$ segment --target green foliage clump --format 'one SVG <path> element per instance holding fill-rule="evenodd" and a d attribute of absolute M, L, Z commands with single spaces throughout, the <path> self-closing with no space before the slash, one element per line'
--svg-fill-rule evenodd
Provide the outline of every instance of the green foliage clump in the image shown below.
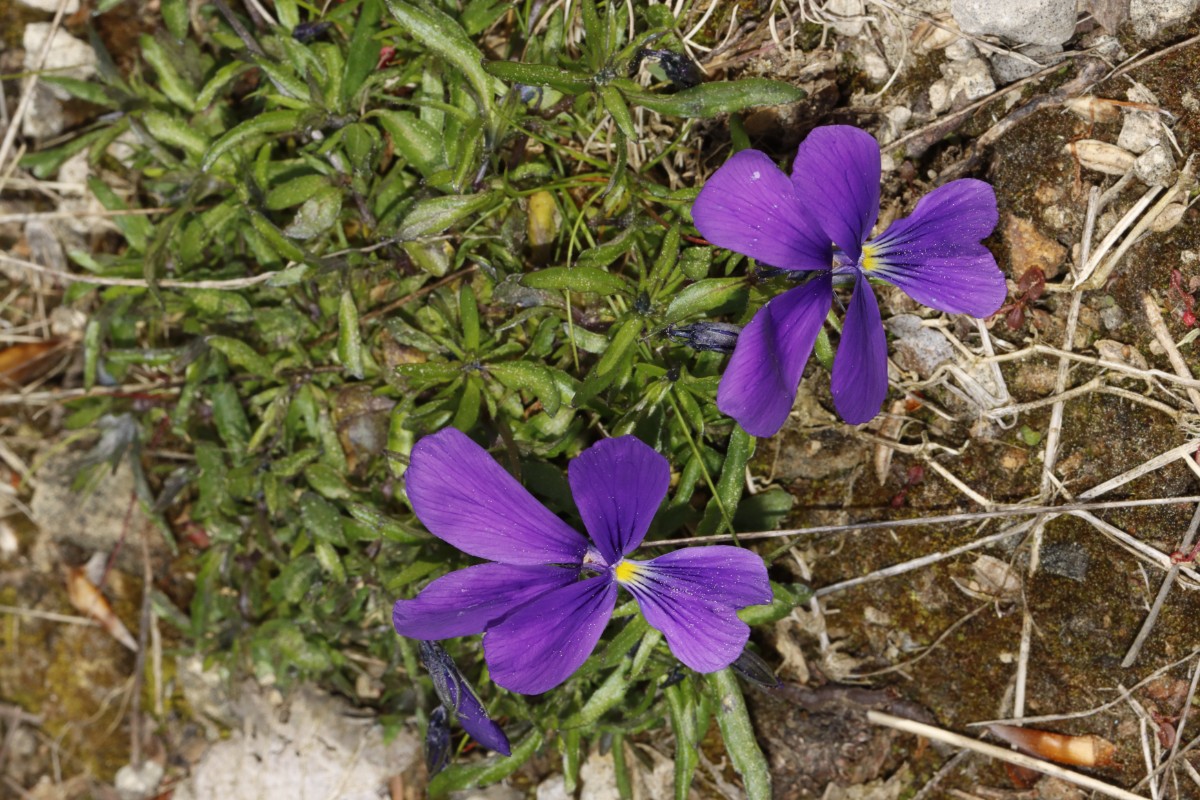
<path fill-rule="evenodd" d="M 716 251 L 688 232 L 694 188 L 670 188 L 668 164 L 688 148 L 694 120 L 800 99 L 799 89 L 764 79 L 647 88 L 631 78 L 649 46 L 680 49 L 678 28 L 664 4 L 638 8 L 587 0 L 532 18 L 540 3 L 347 1 L 324 12 L 292 0 L 277 0 L 273 24 L 256 29 L 217 0 L 192 16 L 183 0 L 163 0 L 164 29 L 141 38 L 141 70 L 121 75 L 97 39 L 102 83 L 48 79 L 112 114 L 68 144 L 24 159 L 36 175 L 49 177 L 68 158 L 85 150 L 97 175 L 120 175 L 137 190 L 123 195 L 95 177 L 90 188 L 110 210 L 167 207 L 167 213 L 116 215 L 124 243 L 113 253 L 71 255 L 97 282 L 76 284 L 69 299 L 91 298 L 95 310 L 87 330 L 85 382 L 100 391 L 73 404 L 71 425 L 85 429 L 106 415 L 136 410 L 158 512 L 170 514 L 172 531 L 187 533 L 178 564 L 196 575 L 187 615 L 168 612 L 201 652 L 240 664 L 266 680 L 320 679 L 353 696 L 366 670 L 383 685 L 372 702 L 396 720 L 426 710 L 433 697 L 412 645 L 391 632 L 390 605 L 463 563 L 461 554 L 425 533 L 404 502 L 403 476 L 414 441 L 449 424 L 485 442 L 549 507 L 578 522 L 563 475 L 565 461 L 602 435 L 634 434 L 668 456 L 677 474 L 650 537 L 771 527 L 786 513 L 791 499 L 777 490 L 741 500 L 753 440 L 716 411 L 714 397 L 723 355 L 691 351 L 664 336 L 667 327 L 722 313 L 741 320 L 764 301 L 762 291 L 745 280 L 741 256 Z M 676 737 L 677 797 L 686 796 L 703 736 L 715 719 L 753 796 L 766 796 L 765 770 L 734 678 L 685 675 L 631 603 L 583 669 L 559 690 L 531 700 L 478 683 L 494 717 L 508 718 L 514 756 L 453 766 L 434 780 L 433 793 L 500 779 L 550 742 L 561 753 L 569 788 L 589 742 L 629 737 L 669 725 Z M 804 597 L 778 586 L 775 606 L 747 610 L 754 623 L 781 617 Z M 467 674 L 484 678 L 477 639 L 451 647 Z M 674 135 L 649 134 L 644 118 L 660 114 Z M 185 466 L 152 457 L 160 449 L 190 453 Z M 645 150 L 635 171 L 627 160 L 632 142 Z M 143 385 L 136 397 L 113 387 L 136 379 Z"/>

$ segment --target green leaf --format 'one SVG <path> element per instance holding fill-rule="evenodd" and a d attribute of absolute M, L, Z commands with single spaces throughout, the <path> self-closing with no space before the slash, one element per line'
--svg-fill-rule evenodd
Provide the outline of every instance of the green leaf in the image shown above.
<path fill-rule="evenodd" d="M 405 111 L 387 110 L 374 110 L 369 115 L 377 118 L 392 140 L 395 151 L 427 178 L 437 172 L 448 168 L 443 138 L 440 132 L 414 114 Z"/>
<path fill-rule="evenodd" d="M 209 171 L 219 158 L 234 147 L 251 140 L 296 130 L 303 126 L 306 112 L 295 110 L 276 110 L 260 114 L 245 121 L 228 131 L 215 142 L 209 150 L 201 165 L 202 170 Z"/>
<path fill-rule="evenodd" d="M 556 382 L 550 370 L 543 365 L 527 361 L 513 361 L 505 363 L 488 364 L 486 368 L 489 374 L 507 388 L 514 390 L 524 390 L 532 393 L 541 404 L 544 411 L 551 416 L 557 414 L 561 406 L 561 396 Z"/>
<path fill-rule="evenodd" d="M 161 0 L 161 11 L 165 26 L 175 40 L 181 42 L 187 37 L 189 26 L 188 0 Z"/>
<path fill-rule="evenodd" d="M 664 320 L 669 323 L 675 323 L 692 316 L 727 313 L 744 304 L 747 296 L 746 282 L 744 278 L 712 278 L 698 281 L 681 290 L 670 303 L 665 313 Z"/>
<path fill-rule="evenodd" d="M 147 110 L 143 116 L 143 121 L 150 134 L 160 142 L 182 150 L 197 161 L 201 159 L 209 147 L 209 140 L 195 127 L 186 123 L 183 119 L 154 110 Z"/>
<path fill-rule="evenodd" d="M 146 217 L 135 215 L 115 216 L 114 221 L 129 242 L 131 248 L 138 252 L 145 253 L 150 237 L 153 233 L 153 226 Z M 93 176 L 88 178 L 87 182 L 90 190 L 105 208 L 112 211 L 129 209 L 128 205 L 106 184 L 98 178 Z"/>
<path fill-rule="evenodd" d="M 364 0 L 349 44 L 344 74 L 341 85 L 342 102 L 337 103 L 340 109 L 354 99 L 362 85 L 375 69 L 381 53 L 381 42 L 374 37 L 378 30 L 383 8 L 379 0 Z"/>
<path fill-rule="evenodd" d="M 337 188 L 328 185 L 302 204 L 292 223 L 281 232 L 286 236 L 293 239 L 308 240 L 316 237 L 332 228 L 338 220 L 342 207 L 343 193 Z"/>
<path fill-rule="evenodd" d="M 238 339 L 217 335 L 207 337 L 207 344 L 213 349 L 221 353 L 228 359 L 230 363 L 243 368 L 260 377 L 267 378 L 273 378 L 272 365 L 268 359 L 260 355 L 246 343 Z"/>
<path fill-rule="evenodd" d="M 265 198 L 264 204 L 267 209 L 275 211 L 300 205 L 313 197 L 319 192 L 327 189 L 331 186 L 329 178 L 323 175 L 310 174 L 296 177 L 271 188 Z"/>
<path fill-rule="evenodd" d="M 741 426 L 736 425 L 730 437 L 724 462 L 716 487 L 716 495 L 706 507 L 704 516 L 697 527 L 697 532 L 706 535 L 717 533 L 726 520 L 731 520 L 741 498 L 745 484 L 746 466 L 755 449 L 755 438 L 744 431 Z"/>
<path fill-rule="evenodd" d="M 493 115 L 494 83 L 482 66 L 483 56 L 461 27 L 452 17 L 433 7 L 421 9 L 399 0 L 387 0 L 388 8 L 401 27 L 405 28 L 417 43 L 442 57 L 465 76 L 472 86 L 483 115 L 490 120 Z"/>
<path fill-rule="evenodd" d="M 361 333 L 358 312 L 352 292 L 347 288 L 342 294 L 339 305 L 339 313 L 338 358 L 347 374 L 355 379 L 362 380 L 364 376 L 364 365 Z"/>
<path fill-rule="evenodd" d="M 76 98 L 104 107 L 112 107 L 117 105 L 108 88 L 104 84 L 80 80 L 64 76 L 46 75 L 39 78 L 41 82 L 62 88 Z"/>
<path fill-rule="evenodd" d="M 428 789 L 429 797 L 434 800 L 445 797 L 455 791 L 495 783 L 514 773 L 537 752 L 543 741 L 543 734 L 535 727 L 513 749 L 509 757 L 494 756 L 480 762 L 453 764 L 438 774 L 430 781 Z"/>
<path fill-rule="evenodd" d="M 576 267 L 572 268 L 564 267 L 554 267 L 527 274 L 522 278 L 521 283 L 528 288 L 547 290 L 563 290 L 594 293 L 603 296 L 616 294 L 630 290 L 625 278 L 595 267 Z"/>
<path fill-rule="evenodd" d="M 474 292 L 468 283 L 464 283 L 459 292 L 459 309 L 463 346 L 468 354 L 475 354 L 479 350 L 480 342 L 480 322 L 478 306 Z"/>
<path fill-rule="evenodd" d="M 455 224 L 491 204 L 495 198 L 491 191 L 472 195 L 451 195 L 423 200 L 416 203 L 398 227 L 394 234 L 397 239 L 408 240 L 440 234 Z"/>
<path fill-rule="evenodd" d="M 219 68 L 207 82 L 196 97 L 196 109 L 205 109 L 214 101 L 218 92 L 231 83 L 244 72 L 252 68 L 252 66 L 242 61 L 232 61 Z"/>
<path fill-rule="evenodd" d="M 428 535 L 399 522 L 391 519 L 373 507 L 364 503 L 347 503 L 346 509 L 354 519 L 373 530 L 380 537 L 404 544 L 428 543 L 431 539 Z"/>
<path fill-rule="evenodd" d="M 782 82 L 761 78 L 746 78 L 735 81 L 720 81 L 706 83 L 668 95 L 657 94 L 646 90 L 632 81 L 619 79 L 613 83 L 629 102 L 665 115 L 685 118 L 706 119 L 722 114 L 738 112 L 752 107 L 787 104 L 803 99 L 807 93 L 801 89 Z"/>
<path fill-rule="evenodd" d="M 241 455 L 245 452 L 250 435 L 250 427 L 241 400 L 232 384 L 225 381 L 216 385 L 210 392 L 210 397 L 214 423 L 222 440 L 231 452 Z"/>
<path fill-rule="evenodd" d="M 314 546 L 315 556 L 322 570 L 328 575 L 335 584 L 344 584 L 346 580 L 346 573 L 344 565 L 336 550 L 329 542 L 321 540 L 316 542 Z"/>
<path fill-rule="evenodd" d="M 809 601 L 813 594 L 811 588 L 802 584 L 781 584 L 771 581 L 773 598 L 770 604 L 745 607 L 738 612 L 738 617 L 748 625 L 755 626 L 773 623 L 788 616 L 794 608 Z"/>
<path fill-rule="evenodd" d="M 488 73 L 509 83 L 533 86 L 548 86 L 565 94 L 574 95 L 588 91 L 591 87 L 591 81 L 586 75 L 549 65 L 524 63 L 509 61 L 486 61 L 484 67 Z"/>
<path fill-rule="evenodd" d="M 451 426 L 465 432 L 470 431 L 477 422 L 481 406 L 482 392 L 482 382 L 477 375 L 472 374 L 467 376 L 460 395 L 457 410 L 451 422 Z"/>
<path fill-rule="evenodd" d="M 621 93 L 611 85 L 605 85 L 598 88 L 599 95 L 606 109 L 613 118 L 619 131 L 625 135 L 628 139 L 637 141 L 637 130 L 625 99 Z M 616 146 L 621 147 L 625 143 L 617 141 Z"/>
<path fill-rule="evenodd" d="M 698 746 L 701 733 L 697 731 L 697 699 L 690 682 L 686 680 L 664 688 L 663 692 L 667 702 L 669 715 L 675 739 L 674 800 L 688 800 L 693 776 L 699 764 Z"/>
<path fill-rule="evenodd" d="M 315 493 L 305 492 L 300 499 L 300 517 L 305 528 L 315 541 L 323 541 L 337 545 L 345 545 L 341 514 L 335 506 Z"/>
<path fill-rule="evenodd" d="M 737 680 L 731 667 L 707 675 L 709 687 L 713 697 L 717 720 L 727 752 L 736 771 L 741 776 L 748 800 L 771 800 L 771 778 L 767 762 L 755 738 L 754 730 Z"/>
<path fill-rule="evenodd" d="M 148 62 L 158 75 L 157 86 L 174 104 L 190 112 L 197 111 L 196 90 L 180 73 L 176 68 L 177 55 L 170 53 L 152 36 L 143 34 L 140 39 L 142 57 Z"/>

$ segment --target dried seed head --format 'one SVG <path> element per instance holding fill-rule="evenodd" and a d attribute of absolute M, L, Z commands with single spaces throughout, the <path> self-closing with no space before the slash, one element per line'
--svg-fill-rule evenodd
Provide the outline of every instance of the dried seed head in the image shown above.
<path fill-rule="evenodd" d="M 1123 175 L 1133 167 L 1136 157 L 1133 153 L 1111 144 L 1097 140 L 1085 139 L 1069 143 L 1065 147 L 1068 153 L 1078 160 L 1083 167 L 1091 170 L 1113 175 Z"/>
<path fill-rule="evenodd" d="M 1093 96 L 1083 96 L 1067 100 L 1063 105 L 1067 110 L 1079 117 L 1089 122 L 1108 123 L 1117 122 L 1120 118 L 1120 110 L 1118 105 L 1107 99 Z"/>

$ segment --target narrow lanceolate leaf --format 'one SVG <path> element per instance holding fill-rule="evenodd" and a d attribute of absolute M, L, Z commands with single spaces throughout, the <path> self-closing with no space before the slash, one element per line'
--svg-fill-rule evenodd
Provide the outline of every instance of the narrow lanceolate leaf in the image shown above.
<path fill-rule="evenodd" d="M 272 377 L 273 373 L 270 361 L 259 354 L 243 341 L 225 336 L 213 335 L 206 340 L 209 346 L 221 353 L 233 364 L 241 367 L 261 377 L 268 378 Z"/>
<path fill-rule="evenodd" d="M 377 65 L 381 50 L 381 42 L 373 36 L 378 30 L 378 25 L 382 12 L 382 3 L 378 0 L 366 0 L 362 6 L 351 40 L 343 78 L 341 82 L 342 101 L 337 105 L 344 108 L 346 103 L 352 100 Z"/>
<path fill-rule="evenodd" d="M 337 221 L 342 207 L 342 192 L 334 187 L 328 186 L 319 191 L 301 205 L 293 221 L 283 232 L 287 237 L 304 240 L 311 239 L 329 230 Z"/>
<path fill-rule="evenodd" d="M 771 796 L 771 778 L 766 760 L 755 738 L 753 727 L 737 680 L 731 667 L 708 675 L 709 686 L 714 696 L 718 724 L 728 753 L 735 769 L 742 778 L 747 797 L 751 800 L 769 800 Z"/>
<path fill-rule="evenodd" d="M 604 85 L 598 89 L 602 101 L 606 109 L 613 118 L 620 132 L 633 141 L 637 139 L 637 131 L 630 111 L 624 97 L 617 89 L 610 85 Z"/>
<path fill-rule="evenodd" d="M 567 94 L 580 94 L 591 88 L 591 82 L 587 76 L 552 65 L 532 64 L 508 61 L 486 61 L 484 67 L 488 73 L 507 82 L 532 86 L 547 86 Z"/>
<path fill-rule="evenodd" d="M 746 284 L 744 278 L 713 278 L 699 281 L 683 289 L 671 301 L 665 313 L 665 321 L 669 323 L 677 322 L 692 316 L 725 312 L 744 302 L 746 297 Z"/>
<path fill-rule="evenodd" d="M 594 293 L 602 296 L 616 294 L 628 289 L 628 283 L 621 277 L 595 267 L 553 267 L 524 275 L 521 283 L 529 288 L 548 290 L 564 290 Z"/>
<path fill-rule="evenodd" d="M 701 533 L 712 534 L 718 532 L 725 520 L 731 520 L 743 493 L 746 466 L 755 449 L 755 438 L 743 430 L 740 425 L 735 426 L 728 445 L 725 460 L 716 488 L 716 494 L 709 504 L 697 530 Z"/>
<path fill-rule="evenodd" d="M 357 308 L 351 291 L 347 289 L 342 293 L 339 309 L 339 322 L 338 355 L 343 367 L 351 377 L 361 380 L 364 376 L 362 341 Z"/>
<path fill-rule="evenodd" d="M 393 16 L 402 27 L 406 29 L 417 43 L 439 55 L 464 74 L 472 86 L 481 109 L 488 118 L 492 117 L 494 88 L 493 81 L 482 66 L 483 58 L 482 54 L 455 20 L 443 12 L 432 7 L 422 9 L 398 0 L 387 0 L 387 5 Z"/>
<path fill-rule="evenodd" d="M 489 192 L 472 195 L 452 195 L 423 200 L 416 203 L 398 227 L 394 235 L 398 240 L 408 240 L 440 234 L 459 221 L 473 214 L 493 202 L 493 194 Z"/>
<path fill-rule="evenodd" d="M 236 126 L 227 132 L 216 141 L 206 155 L 201 165 L 201 170 L 208 171 L 219 158 L 233 148 L 247 141 L 257 138 L 283 133 L 297 129 L 302 126 L 306 112 L 295 110 L 275 110 L 258 115 Z"/>
<path fill-rule="evenodd" d="M 156 110 L 149 110 L 142 116 L 148 132 L 157 140 L 169 146 L 179 148 L 195 159 L 200 159 L 208 149 L 209 141 L 202 133 L 179 117 L 172 116 Z"/>
<path fill-rule="evenodd" d="M 410 112 L 383 109 L 371 112 L 379 121 L 391 138 L 394 150 L 421 173 L 425 178 L 440 170 L 448 168 L 442 134 L 431 125 Z"/>
<path fill-rule="evenodd" d="M 804 99 L 806 91 L 783 82 L 760 78 L 748 78 L 735 81 L 723 81 L 707 83 L 669 95 L 658 94 L 648 91 L 631 81 L 621 79 L 613 83 L 629 102 L 668 116 L 704 119 L 727 113 L 732 113 L 758 106 L 781 105 Z"/>
<path fill-rule="evenodd" d="M 452 765 L 440 773 L 430 781 L 428 792 L 430 798 L 442 798 L 455 791 L 497 782 L 513 773 L 536 753 L 543 740 L 542 733 L 534 727 L 512 750 L 511 756 L 507 757 L 494 756 L 482 761 Z"/>

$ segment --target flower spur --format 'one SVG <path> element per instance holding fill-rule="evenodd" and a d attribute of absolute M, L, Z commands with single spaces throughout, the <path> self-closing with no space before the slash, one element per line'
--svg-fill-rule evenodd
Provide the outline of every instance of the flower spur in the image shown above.
<path fill-rule="evenodd" d="M 574 458 L 568 469 L 570 488 L 592 543 L 539 503 L 481 447 L 457 430 L 448 428 L 420 440 L 413 450 L 405 485 L 415 514 L 433 534 L 466 553 L 489 561 L 453 572 L 431 582 L 414 599 L 396 601 L 392 618 L 398 634 L 429 641 L 483 632 L 483 650 L 494 683 L 522 694 L 540 694 L 564 682 L 591 654 L 612 615 L 620 586 L 634 596 L 648 624 L 662 632 L 671 652 L 684 664 L 702 673 L 727 668 L 741 654 L 750 630 L 736 615 L 738 608 L 771 602 L 772 595 L 764 563 L 755 553 L 731 545 L 683 549 L 642 562 L 626 558 L 640 545 L 669 486 L 669 466 L 665 458 L 632 435 L 601 441 Z"/>
<path fill-rule="evenodd" d="M 955 180 L 924 195 L 910 215 L 891 224 L 881 235 L 867 242 L 879 212 L 881 165 L 879 145 L 870 134 L 850 126 L 828 126 L 814 129 L 800 145 L 790 179 L 762 152 L 747 149 L 732 156 L 707 182 L 691 209 L 697 229 L 712 243 L 781 269 L 815 271 L 814 278 L 768 301 L 741 333 L 718 389 L 717 406 L 754 436 L 771 436 L 779 430 L 790 412 L 802 373 L 832 303 L 834 284 L 854 284 L 830 381 L 835 407 L 844 420 L 855 425 L 876 416 L 887 393 L 887 347 L 878 304 L 868 279 L 878 278 L 897 286 L 916 301 L 938 310 L 986 318 L 1002 306 L 1006 293 L 1005 279 L 981 239 L 991 234 L 999 218 L 992 186 L 976 179 Z"/>

